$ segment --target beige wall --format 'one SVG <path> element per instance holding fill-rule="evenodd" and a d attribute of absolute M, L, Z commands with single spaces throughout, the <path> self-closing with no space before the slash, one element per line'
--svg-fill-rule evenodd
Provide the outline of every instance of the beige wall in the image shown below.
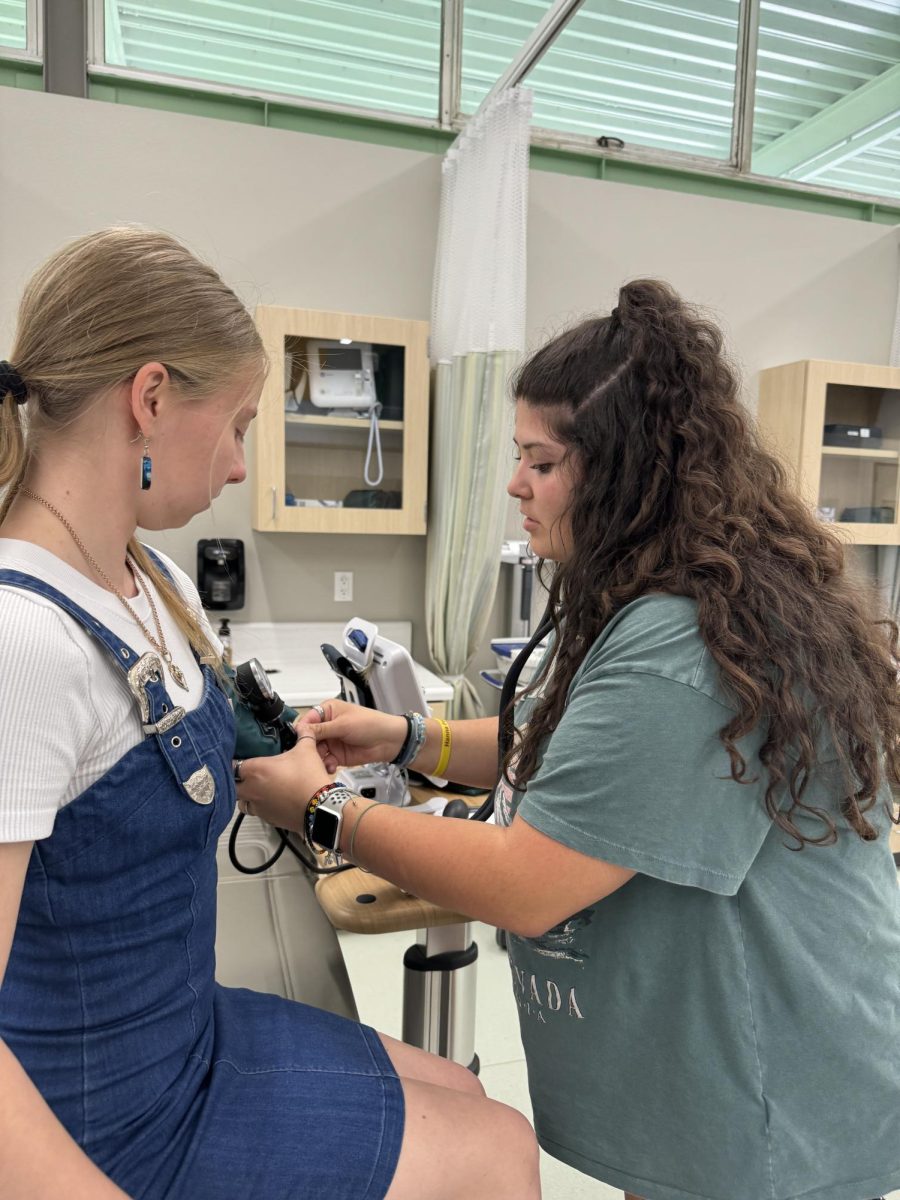
<path fill-rule="evenodd" d="M 0 87 L 0 353 L 10 347 L 17 298 L 33 266 L 67 238 L 115 221 L 138 221 L 168 229 L 214 263 L 251 308 L 260 302 L 428 319 L 440 180 L 438 156 Z M 891 228 L 787 210 L 532 172 L 529 216 L 528 339 L 532 347 L 573 317 L 612 304 L 619 283 L 640 274 L 657 274 L 717 313 L 748 376 L 751 405 L 758 368 L 804 356 L 886 362 L 896 297 L 897 235 Z M 259 534 L 250 530 L 248 490 L 228 488 L 210 513 L 155 541 L 193 575 L 196 539 L 211 536 L 243 537 L 248 555 L 248 620 L 341 620 L 355 614 L 413 621 L 415 654 L 424 660 L 424 538 Z M 334 605 L 332 572 L 352 568 L 358 604 Z M 501 633 L 506 600 L 501 597 L 492 628 Z"/>
<path fill-rule="evenodd" d="M 895 228 L 754 204 L 572 178 L 532 171 L 530 186 L 527 310 L 531 343 L 536 345 L 571 316 L 615 303 L 616 288 L 626 279 L 650 274 L 669 280 L 684 296 L 711 308 L 727 332 L 732 348 L 747 375 L 749 403 L 755 408 L 756 374 L 763 367 L 807 357 L 887 363 L 897 295 L 898 235 Z"/>

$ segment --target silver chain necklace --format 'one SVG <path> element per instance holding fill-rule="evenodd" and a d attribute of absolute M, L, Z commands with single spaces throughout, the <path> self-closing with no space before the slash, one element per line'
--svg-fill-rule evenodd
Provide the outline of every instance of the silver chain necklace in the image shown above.
<path fill-rule="evenodd" d="M 143 633 L 148 643 L 160 654 L 176 684 L 184 690 L 190 689 L 183 671 L 173 661 L 171 653 L 168 649 L 154 600 L 133 559 L 126 557 L 126 563 L 139 589 L 148 601 L 157 634 L 155 639 L 125 596 L 119 591 L 87 549 L 66 517 L 51 503 L 26 487 L 19 487 L 18 493 L 44 506 L 58 519 L 67 530 L 84 558 L 128 611 Z"/>

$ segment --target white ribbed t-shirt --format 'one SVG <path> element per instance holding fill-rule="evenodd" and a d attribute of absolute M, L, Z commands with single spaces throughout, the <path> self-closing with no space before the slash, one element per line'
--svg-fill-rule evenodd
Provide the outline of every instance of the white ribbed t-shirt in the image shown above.
<path fill-rule="evenodd" d="M 138 707 L 120 667 L 115 666 L 107 650 L 55 602 L 30 591 L 2 583 L 0 587 L 0 842 L 29 841 L 49 836 L 59 809 L 87 789 L 143 738 Z M 116 597 L 47 550 L 27 542 L 0 537 L 0 567 L 36 576 L 69 597 L 140 655 L 153 649 L 136 622 Z M 166 672 L 165 679 L 171 699 L 189 711 L 197 707 L 202 699 L 203 677 L 188 643 L 147 578 L 173 661 L 185 674 L 190 690 L 181 690 Z M 160 555 L 189 606 L 205 621 L 198 593 L 191 579 L 165 556 Z M 155 637 L 152 613 L 146 597 L 142 594 L 128 601 Z M 214 646 L 219 645 L 206 624 Z"/>

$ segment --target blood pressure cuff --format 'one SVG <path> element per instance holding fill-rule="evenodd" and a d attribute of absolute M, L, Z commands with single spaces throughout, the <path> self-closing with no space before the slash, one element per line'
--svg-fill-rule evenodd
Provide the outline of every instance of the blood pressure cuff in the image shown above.
<path fill-rule="evenodd" d="M 237 691 L 235 680 L 235 668 L 229 664 L 223 664 L 226 694 L 231 702 L 235 719 L 236 737 L 234 757 L 240 759 L 274 755 L 281 752 L 281 745 L 277 727 L 260 721 Z M 291 724 L 298 714 L 296 709 L 285 706 L 283 712 L 283 719 Z"/>

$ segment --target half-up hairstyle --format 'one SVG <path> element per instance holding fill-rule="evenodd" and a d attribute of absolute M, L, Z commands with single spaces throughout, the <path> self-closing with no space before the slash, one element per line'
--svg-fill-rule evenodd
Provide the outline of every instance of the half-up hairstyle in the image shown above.
<path fill-rule="evenodd" d="M 202 402 L 243 374 L 263 378 L 267 359 L 258 331 L 243 304 L 216 272 L 168 234 L 136 226 L 112 227 L 78 238 L 50 257 L 32 276 L 20 304 L 16 334 L 9 358 L 27 394 L 22 404 L 10 390 L 0 395 L 0 491 L 5 490 L 0 507 L 1 524 L 43 436 L 62 430 L 104 394 L 132 377 L 146 361 L 159 361 L 167 365 L 172 383 L 186 403 Z M 142 571 L 152 579 L 177 624 L 200 656 L 216 658 L 200 620 L 134 537 L 127 549 Z"/>
<path fill-rule="evenodd" d="M 720 680 L 737 713 L 719 732 L 736 782 L 753 782 L 761 765 L 767 776 L 765 810 L 795 848 L 837 840 L 835 816 L 803 802 L 822 736 L 831 741 L 844 766 L 846 788 L 840 809 L 849 826 L 864 840 L 877 836 L 866 816 L 884 782 L 900 777 L 900 698 L 897 681 L 898 629 L 881 611 L 875 593 L 847 577 L 840 538 L 811 513 L 792 486 L 781 463 L 763 447 L 739 396 L 739 377 L 726 358 L 721 331 L 663 282 L 639 279 L 624 286 L 611 316 L 589 319 L 556 337 L 524 363 L 513 382 L 514 395 L 539 410 L 551 433 L 568 448 L 577 481 L 570 504 L 571 554 L 556 567 L 549 588 L 555 636 L 551 655 L 529 691 L 545 688 L 504 763 L 521 789 L 538 770 L 543 743 L 562 717 L 568 688 L 586 653 L 614 614 L 639 597 L 657 591 L 695 599 L 700 633 L 718 667 Z M 760 764 L 747 764 L 737 743 L 762 724 Z M 802 810 L 822 822 L 819 837 L 804 836 L 793 816 Z"/>

